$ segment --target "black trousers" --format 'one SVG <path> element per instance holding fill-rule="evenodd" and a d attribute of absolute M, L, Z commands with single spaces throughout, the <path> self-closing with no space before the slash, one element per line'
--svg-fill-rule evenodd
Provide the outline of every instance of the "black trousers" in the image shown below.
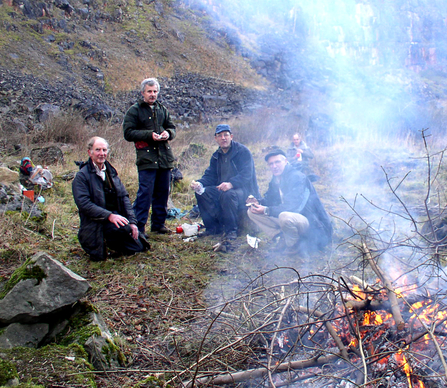
<path fill-rule="evenodd" d="M 144 250 L 143 244 L 138 240 L 134 239 L 131 234 L 131 229 L 129 225 L 123 227 L 117 228 L 112 222 L 107 222 L 104 226 L 104 236 L 106 240 L 106 246 L 115 251 L 127 255 L 133 254 L 139 252 L 143 252 Z"/>
<path fill-rule="evenodd" d="M 220 191 L 214 186 L 208 186 L 202 195 L 196 195 L 196 197 L 202 219 L 207 230 L 213 230 L 217 232 L 225 231 L 227 234 L 233 231 L 237 232 L 238 224 L 238 219 L 239 209 L 245 206 L 245 196 L 242 189 L 231 189 L 227 191 Z"/>

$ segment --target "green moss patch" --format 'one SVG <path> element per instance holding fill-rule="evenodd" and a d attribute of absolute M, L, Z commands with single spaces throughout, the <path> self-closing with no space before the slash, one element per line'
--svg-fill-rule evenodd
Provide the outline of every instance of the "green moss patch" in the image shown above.
<path fill-rule="evenodd" d="M 10 276 L 11 277 L 5 285 L 4 289 L 0 294 L 0 299 L 2 299 L 21 281 L 28 279 L 36 279 L 38 285 L 46 276 L 45 272 L 37 265 L 30 260 L 32 259 L 29 259 Z"/>
<path fill-rule="evenodd" d="M 8 360 L 8 362 L 0 360 L 0 365 L 6 365 L 7 371 L 11 369 L 10 376 L 19 376 L 19 381 L 22 386 L 31 386 L 39 385 L 47 387 L 55 385 L 62 381 L 68 386 L 96 387 L 93 373 L 90 373 L 92 367 L 87 360 L 88 356 L 82 347 L 75 344 L 66 347 L 57 345 L 49 345 L 39 349 L 22 348 L 20 347 L 2 350 L 1 357 Z"/>

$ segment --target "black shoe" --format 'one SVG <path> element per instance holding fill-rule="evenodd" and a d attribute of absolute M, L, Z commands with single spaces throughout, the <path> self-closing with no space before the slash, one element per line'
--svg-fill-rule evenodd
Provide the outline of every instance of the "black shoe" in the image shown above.
<path fill-rule="evenodd" d="M 154 232 L 160 234 L 172 234 L 172 231 L 165 226 L 164 225 L 159 228 L 155 228 L 153 227 L 151 228 L 151 232 Z"/>
<path fill-rule="evenodd" d="M 142 243 L 143 247 L 143 252 L 151 249 L 151 245 L 148 240 L 146 236 L 144 234 L 140 233 L 139 237 L 139 241 Z"/>

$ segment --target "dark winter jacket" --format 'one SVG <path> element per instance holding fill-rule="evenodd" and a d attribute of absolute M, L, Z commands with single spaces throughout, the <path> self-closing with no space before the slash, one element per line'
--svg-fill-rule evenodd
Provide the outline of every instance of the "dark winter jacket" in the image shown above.
<path fill-rule="evenodd" d="M 324 208 L 312 184 L 305 175 L 289 164 L 287 164 L 281 177 L 279 184 L 275 178 L 269 183 L 269 187 L 264 197 L 260 202 L 263 206 L 268 206 L 269 210 L 269 215 L 273 217 L 278 217 L 281 212 L 291 212 L 301 214 L 307 218 L 309 222 L 309 229 L 306 234 L 306 238 L 319 249 L 327 245 L 332 240 L 332 226 L 329 217 Z"/>
<path fill-rule="evenodd" d="M 260 197 L 256 176 L 253 158 L 251 153 L 247 147 L 238 142 L 232 141 L 230 155 L 231 161 L 231 165 L 233 169 L 233 175 L 229 180 L 235 190 L 236 189 L 240 188 L 244 190 L 245 197 L 252 195 L 256 197 Z M 226 155 L 218 150 L 211 156 L 210 165 L 206 170 L 203 176 L 198 180 L 204 187 L 209 186 L 216 186 L 222 183 L 221 170 L 222 158 Z"/>
<path fill-rule="evenodd" d="M 78 234 L 78 238 L 82 247 L 93 259 L 100 260 L 104 259 L 106 255 L 106 248 L 103 233 L 103 225 L 108 222 L 108 218 L 112 212 L 105 208 L 105 197 L 103 183 L 102 179 L 97 175 L 91 159 L 80 166 L 80 170 L 76 175 L 72 185 L 72 189 L 75 202 L 79 210 L 80 222 L 80 228 Z M 110 163 L 105 161 L 106 171 L 111 179 L 117 194 L 117 204 L 118 208 L 117 212 L 128 219 L 131 224 L 137 223 L 128 194 L 119 177 L 116 170 Z"/>
<path fill-rule="evenodd" d="M 168 140 L 173 140 L 176 134 L 175 127 L 171 120 L 169 112 L 160 102 L 156 101 L 154 111 L 151 108 L 146 102 L 140 100 L 129 108 L 124 118 L 123 125 L 124 136 L 125 140 L 135 143 L 136 153 L 136 164 L 139 171 L 150 169 L 170 169 L 174 167 L 174 156 Z M 160 134 L 165 130 L 169 133 L 169 139 L 165 141 L 154 141 L 151 134 L 155 133 Z"/>

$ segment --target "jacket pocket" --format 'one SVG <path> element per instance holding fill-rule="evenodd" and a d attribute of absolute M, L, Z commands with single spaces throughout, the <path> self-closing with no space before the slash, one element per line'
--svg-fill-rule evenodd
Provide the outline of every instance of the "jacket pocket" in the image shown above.
<path fill-rule="evenodd" d="M 150 148 L 142 150 L 137 150 L 137 160 L 136 164 L 139 165 L 155 164 L 158 160 L 158 150 L 155 148 L 150 147 Z"/>
<path fill-rule="evenodd" d="M 167 144 L 165 150 L 166 148 L 166 158 L 168 162 L 169 163 L 173 163 L 175 160 L 175 158 L 171 148 L 169 144 Z"/>

